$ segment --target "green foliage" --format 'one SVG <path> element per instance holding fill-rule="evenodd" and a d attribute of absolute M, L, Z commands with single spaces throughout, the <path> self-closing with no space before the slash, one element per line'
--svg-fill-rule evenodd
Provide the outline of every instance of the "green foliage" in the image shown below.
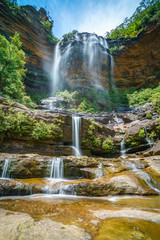
<path fill-rule="evenodd" d="M 16 0 L 12 1 L 12 2 L 8 0 L 6 0 L 6 3 L 9 8 L 10 9 L 11 9 L 14 14 L 15 10 L 20 10 L 20 6 L 18 6 L 18 4 Z"/>
<path fill-rule="evenodd" d="M 63 41 L 67 41 L 70 37 L 79 32 L 77 30 L 73 30 L 72 32 L 67 33 L 62 36 L 63 40 Z"/>
<path fill-rule="evenodd" d="M 33 107 L 33 103 L 32 103 L 30 98 L 26 96 L 25 90 L 23 82 L 23 78 L 25 75 L 25 71 L 24 67 L 25 63 L 25 54 L 23 50 L 20 48 L 22 47 L 19 34 L 16 32 L 14 36 L 10 38 L 10 42 L 2 35 L 0 35 L 0 93 L 3 97 L 10 98 L 27 105 Z"/>
<path fill-rule="evenodd" d="M 107 152 L 111 152 L 113 150 L 114 146 L 113 140 L 108 138 L 104 140 L 102 144 L 102 149 Z"/>
<path fill-rule="evenodd" d="M 23 112 L 18 112 L 17 113 L 15 109 L 10 108 L 7 112 L 4 112 L 4 110 L 0 109 L 0 135 L 5 136 L 5 135 L 10 136 L 30 136 L 35 139 L 47 139 L 51 138 L 55 140 L 57 137 L 58 139 L 63 137 L 62 127 L 63 121 L 61 121 L 57 119 L 54 123 L 50 124 L 46 123 L 42 120 L 38 121 L 31 117 L 30 115 Z"/>
<path fill-rule="evenodd" d="M 90 102 L 85 98 L 83 100 L 79 105 L 77 110 L 80 112 L 93 113 L 99 113 L 100 111 L 98 105 L 98 104 Z"/>
<path fill-rule="evenodd" d="M 70 104 L 69 106 L 69 110 L 90 113 L 98 113 L 101 111 L 110 111 L 120 106 L 127 105 L 128 107 L 128 101 L 127 94 L 132 92 L 136 90 L 134 89 L 133 91 L 133 88 L 129 91 L 118 90 L 114 88 L 108 91 L 96 90 L 95 88 L 83 91 L 79 89 L 77 91 L 71 92 L 70 92 L 66 90 L 57 92 L 56 96 L 58 96 L 62 97 Z"/>
<path fill-rule="evenodd" d="M 152 119 L 152 114 L 149 112 L 147 112 L 146 117 L 148 119 Z"/>
<path fill-rule="evenodd" d="M 139 145 L 141 143 L 137 141 L 133 141 L 130 143 L 130 147 L 135 147 Z"/>
<path fill-rule="evenodd" d="M 146 137 L 145 130 L 144 129 L 140 129 L 138 136 L 141 138 L 145 138 Z"/>
<path fill-rule="evenodd" d="M 150 22 L 158 20 L 160 16 L 160 4 L 159 0 L 142 0 L 140 4 L 140 6 L 138 6 L 134 14 L 129 18 L 125 18 L 123 23 L 118 26 L 113 30 L 111 30 L 109 34 L 109 32 L 106 33 L 106 37 L 109 38 L 118 38 L 116 39 L 125 38 L 131 38 L 136 37 L 139 33 L 145 29 Z"/>
<path fill-rule="evenodd" d="M 59 97 L 63 97 L 68 103 L 72 103 L 75 102 L 77 97 L 78 93 L 77 91 L 71 92 L 70 92 L 67 90 L 63 91 L 60 91 L 56 93 L 56 96 Z"/>
<path fill-rule="evenodd" d="M 52 44 L 57 44 L 59 41 L 60 40 L 52 35 L 53 34 L 49 34 L 48 33 L 47 38 Z"/>
<path fill-rule="evenodd" d="M 42 24 L 47 32 L 51 33 L 52 26 L 52 22 L 51 22 L 47 20 L 45 21 L 41 21 Z"/>
<path fill-rule="evenodd" d="M 96 147 L 100 147 L 101 145 L 101 139 L 100 139 L 97 137 L 95 137 L 93 141 L 93 145 Z"/>
<path fill-rule="evenodd" d="M 129 100 L 129 105 L 132 106 L 137 106 L 142 105 L 148 102 L 152 102 L 154 106 L 158 113 L 160 113 L 160 84 L 159 86 L 153 89 L 153 88 L 142 89 L 139 91 L 135 91 L 134 93 L 130 94 L 127 95 Z"/>
<path fill-rule="evenodd" d="M 30 93 L 30 97 L 32 101 L 36 104 L 40 104 L 40 100 L 50 97 L 50 95 L 49 94 L 41 93 L 38 94 L 33 91 L 31 92 Z"/>
<path fill-rule="evenodd" d="M 153 130 L 152 130 L 149 136 L 149 138 L 153 139 L 157 137 L 157 135 L 155 131 Z"/>
<path fill-rule="evenodd" d="M 52 126 L 53 128 L 52 124 L 47 124 L 42 120 L 38 121 L 40 122 L 36 122 L 33 130 L 31 136 L 36 139 L 47 139 L 51 138 L 52 134 Z"/>

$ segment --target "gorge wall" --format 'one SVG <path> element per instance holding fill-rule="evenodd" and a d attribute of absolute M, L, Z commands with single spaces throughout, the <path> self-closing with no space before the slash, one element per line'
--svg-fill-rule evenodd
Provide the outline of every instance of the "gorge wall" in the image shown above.
<path fill-rule="evenodd" d="M 64 42 L 61 47 L 63 52 L 67 51 L 68 45 L 72 45 L 72 49 L 70 52 L 72 55 L 65 68 L 64 64 L 62 67 L 64 78 L 64 86 L 73 89 L 84 86 L 84 88 L 107 86 L 105 87 L 109 88 L 113 86 L 110 80 L 111 75 L 114 75 L 114 80 L 117 87 L 128 91 L 132 87 L 139 88 L 152 86 L 159 83 L 160 67 L 160 50 L 159 46 L 160 32 L 160 26 L 159 22 L 154 23 L 145 30 L 135 39 L 128 40 L 127 44 L 122 44 L 119 50 L 114 53 L 114 73 L 111 68 L 112 59 L 107 47 L 105 47 L 103 38 L 97 36 L 99 39 L 95 46 L 98 44 L 101 51 L 97 52 L 97 58 L 99 60 L 92 68 L 90 72 L 82 71 L 87 69 L 87 61 L 80 56 L 84 54 L 81 51 L 86 38 L 92 38 L 88 33 L 79 34 L 79 39 L 76 37 L 70 41 Z M 1 0 L 0 5 L 0 34 L 2 34 L 8 38 L 17 31 L 20 35 L 27 62 L 26 67 L 28 69 L 25 80 L 25 83 L 27 91 L 33 90 L 38 93 L 48 93 L 50 88 L 49 83 L 49 73 L 52 69 L 52 63 L 55 52 L 55 45 L 51 43 L 48 37 L 49 33 L 45 28 L 41 22 L 48 20 L 46 12 L 42 7 L 38 12 L 34 7 L 27 5 L 13 11 L 12 9 L 8 7 L 5 0 Z M 109 49 L 116 41 L 113 39 L 108 40 Z M 91 59 L 93 57 L 89 54 Z"/>
<path fill-rule="evenodd" d="M 131 87 L 135 87 L 136 89 L 143 88 L 155 85 L 159 83 L 160 69 L 160 48 L 159 44 L 160 34 L 160 22 L 154 23 L 141 33 L 140 33 L 136 39 L 130 40 L 125 48 L 119 51 L 114 55 L 115 66 L 115 70 L 114 77 L 118 88 L 122 88 L 127 90 Z"/>
<path fill-rule="evenodd" d="M 8 6 L 5 0 L 1 0 L 0 5 L 0 33 L 6 37 L 13 36 L 16 31 L 20 34 L 20 39 L 22 43 L 22 47 L 26 54 L 26 63 L 27 61 L 26 68 L 28 69 L 27 74 L 25 81 L 26 87 L 28 92 L 33 89 L 38 92 L 48 92 L 49 90 L 47 74 L 44 70 L 44 66 L 48 66 L 49 68 L 52 61 L 53 49 L 54 45 L 48 40 L 48 31 L 46 30 L 41 22 L 47 21 L 48 19 L 46 11 L 42 7 L 38 12 L 34 7 L 27 5 L 28 6 L 23 6 L 19 9 L 14 9 Z"/>

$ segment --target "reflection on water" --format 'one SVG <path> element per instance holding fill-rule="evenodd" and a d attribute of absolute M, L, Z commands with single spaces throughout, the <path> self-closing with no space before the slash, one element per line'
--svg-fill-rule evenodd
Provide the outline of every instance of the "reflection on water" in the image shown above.
<path fill-rule="evenodd" d="M 83 228 L 92 235 L 93 239 L 98 240 L 115 240 L 119 239 L 126 240 L 130 239 L 137 240 L 159 240 L 160 232 L 160 228 L 157 222 L 154 223 L 146 220 L 145 215 L 146 217 L 147 212 L 152 213 L 154 218 L 154 214 L 160 214 L 160 196 L 150 197 L 133 197 L 129 196 L 107 197 L 81 197 L 65 195 L 53 194 L 34 194 L 36 195 L 24 196 L 0 197 L 0 207 L 8 210 L 27 213 L 36 220 L 39 220 L 43 218 L 49 218 L 55 221 L 61 222 L 64 224 L 69 224 L 79 226 Z M 122 209 L 130 211 L 139 210 L 146 212 L 140 216 L 141 219 L 132 218 L 128 218 L 127 214 L 125 218 L 114 218 L 102 219 L 94 216 L 94 212 L 101 211 L 102 213 L 108 210 L 113 211 L 113 213 L 118 210 L 124 210 Z M 96 220 L 98 224 L 92 224 Z"/>

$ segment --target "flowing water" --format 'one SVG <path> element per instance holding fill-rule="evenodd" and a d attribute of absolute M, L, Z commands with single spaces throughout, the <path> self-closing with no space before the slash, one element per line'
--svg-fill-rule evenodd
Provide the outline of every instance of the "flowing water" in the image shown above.
<path fill-rule="evenodd" d="M 72 79 L 69 77 L 72 76 L 72 65 L 75 66 L 75 61 L 74 56 L 80 61 L 79 66 L 77 64 L 76 68 L 80 68 L 81 71 L 86 75 L 87 79 L 90 79 L 90 84 L 95 87 L 99 89 L 105 89 L 102 85 L 99 80 L 99 76 L 104 75 L 104 70 L 102 74 L 102 65 L 105 64 L 106 70 L 105 77 L 108 78 L 108 84 L 110 84 L 110 76 L 112 76 L 114 72 L 114 62 L 112 57 L 109 52 L 107 40 L 102 37 L 95 34 L 83 33 L 77 33 L 64 42 L 64 41 L 57 43 L 55 49 L 55 53 L 53 63 L 53 70 L 51 74 L 51 81 L 52 79 L 51 87 L 51 91 L 53 96 L 58 89 L 64 89 L 68 83 L 70 88 L 70 86 Z M 73 84 L 80 84 L 74 78 L 73 80 Z"/>
<path fill-rule="evenodd" d="M 76 116 L 72 115 L 72 140 L 73 148 L 75 156 L 82 156 L 80 146 L 80 134 L 81 122 L 81 118 L 78 116 Z"/>
<path fill-rule="evenodd" d="M 1 178 L 8 178 L 9 162 L 9 161 L 10 160 L 6 159 L 4 164 Z"/>
<path fill-rule="evenodd" d="M 123 138 L 120 145 L 120 151 L 121 157 L 124 157 L 125 153 L 126 153 L 125 144 L 124 138 Z"/>
<path fill-rule="evenodd" d="M 63 160 L 62 158 L 55 157 L 51 159 L 50 164 L 50 178 L 59 179 L 63 179 L 64 175 Z"/>
<path fill-rule="evenodd" d="M 55 51 L 53 63 L 53 70 L 51 74 L 52 81 L 51 88 L 51 94 L 55 95 L 54 94 L 56 93 L 58 85 L 60 78 L 60 64 L 61 60 L 60 47 L 60 42 L 58 42 L 55 48 Z"/>
<path fill-rule="evenodd" d="M 148 139 L 148 134 L 147 129 L 148 128 L 144 127 L 146 138 L 146 140 L 148 144 L 150 147 L 151 148 L 152 148 L 152 144 L 149 138 Z"/>

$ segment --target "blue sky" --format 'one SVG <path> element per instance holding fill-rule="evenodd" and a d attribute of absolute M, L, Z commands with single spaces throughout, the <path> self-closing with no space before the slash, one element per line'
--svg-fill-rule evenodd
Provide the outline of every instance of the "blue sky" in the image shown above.
<path fill-rule="evenodd" d="M 114 28 L 118 25 L 122 23 L 125 17 L 130 17 L 134 12 L 136 8 L 142 0 L 36 0 L 38 1 L 30 0 L 18 0 L 18 5 L 33 5 L 37 6 L 38 11 L 40 7 L 44 7 L 48 12 L 49 10 L 50 15 L 54 21 L 53 33 L 56 37 L 60 38 L 64 34 L 73 30 L 74 28 L 80 32 L 89 32 L 93 33 L 94 32 L 100 35 L 104 36 L 105 32 L 110 30 Z"/>

